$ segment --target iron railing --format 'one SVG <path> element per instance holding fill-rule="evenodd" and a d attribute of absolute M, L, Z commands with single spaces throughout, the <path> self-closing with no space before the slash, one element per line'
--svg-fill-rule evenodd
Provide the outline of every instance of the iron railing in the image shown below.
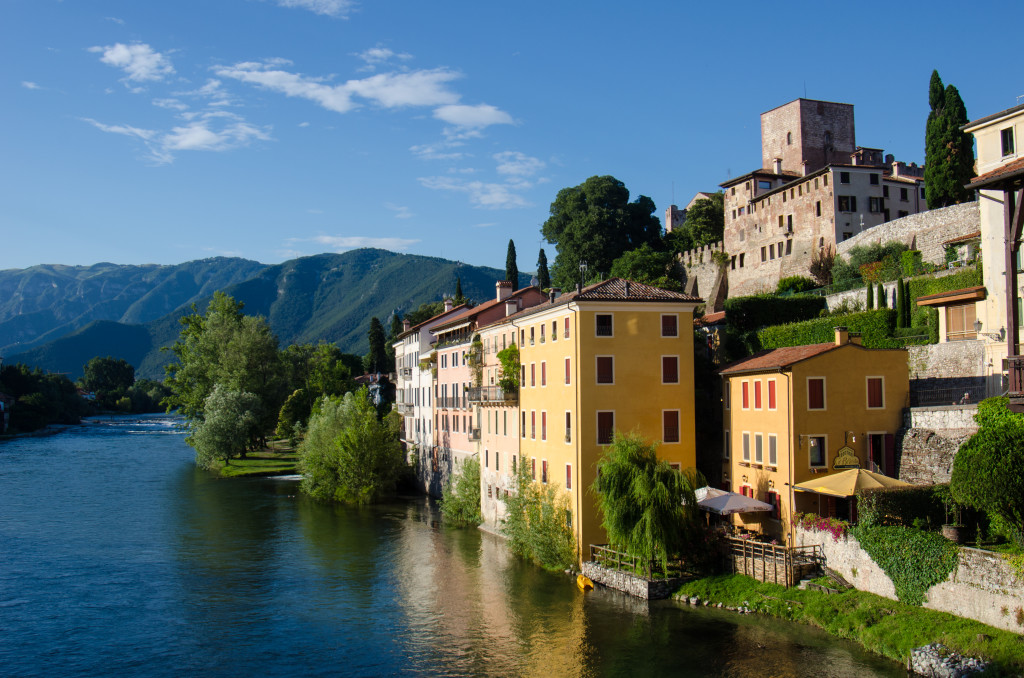
<path fill-rule="evenodd" d="M 967 386 L 913 390 L 910 394 L 910 401 L 911 407 L 954 405 L 975 404 L 986 398 L 986 389 L 984 384 Z"/>
<path fill-rule="evenodd" d="M 514 403 L 518 402 L 518 391 L 506 391 L 499 386 L 484 386 L 482 387 L 470 388 L 468 394 L 468 401 L 474 403 Z"/>

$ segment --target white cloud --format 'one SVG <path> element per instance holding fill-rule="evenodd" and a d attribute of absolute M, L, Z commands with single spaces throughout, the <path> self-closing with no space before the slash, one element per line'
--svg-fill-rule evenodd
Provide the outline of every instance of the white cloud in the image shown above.
<path fill-rule="evenodd" d="M 170 60 L 164 55 L 153 50 L 149 45 L 142 43 L 135 43 L 128 45 L 120 43 L 108 46 L 96 46 L 89 48 L 89 52 L 102 53 L 101 62 L 121 69 L 126 75 L 126 80 L 135 82 L 154 81 L 162 80 L 166 76 L 175 72 Z"/>
<path fill-rule="evenodd" d="M 38 90 L 43 88 L 36 83 L 31 81 L 22 81 L 21 85 L 25 88 L 31 90 Z"/>
<path fill-rule="evenodd" d="M 125 125 L 107 125 L 92 119 L 84 118 L 83 120 L 104 132 L 118 134 L 138 138 L 147 141 L 154 138 L 158 133 L 153 130 L 148 130 Z"/>
<path fill-rule="evenodd" d="M 341 18 L 347 18 L 349 11 L 354 7 L 355 3 L 351 0 L 277 0 L 277 4 L 282 7 L 307 9 L 317 14 Z"/>
<path fill-rule="evenodd" d="M 303 128 L 305 128 L 310 126 L 310 123 L 308 122 L 302 122 L 298 124 L 298 127 Z"/>
<path fill-rule="evenodd" d="M 119 25 L 125 25 L 125 24 L 124 20 L 119 18 L 113 17 L 105 17 L 105 20 L 115 23 Z"/>
<path fill-rule="evenodd" d="M 512 117 L 507 113 L 493 106 L 486 104 L 471 105 L 455 104 L 439 106 L 434 112 L 434 117 L 447 123 L 466 128 L 480 128 L 498 124 L 514 124 Z"/>
<path fill-rule="evenodd" d="M 405 61 L 413 58 L 411 54 L 405 53 L 397 53 L 388 48 L 379 45 L 359 53 L 353 55 L 364 61 L 366 65 L 362 70 L 373 70 L 379 65 L 384 64 L 394 59 Z"/>
<path fill-rule="evenodd" d="M 545 163 L 537 158 L 531 157 L 516 151 L 507 151 L 493 155 L 494 160 L 498 162 L 496 170 L 500 174 L 508 175 L 516 177 L 527 177 L 532 176 L 541 170 L 545 167 Z"/>
<path fill-rule="evenodd" d="M 431 144 L 415 145 L 409 149 L 412 153 L 423 159 L 430 160 L 457 160 L 467 156 L 465 152 L 450 150 L 465 145 L 461 142 L 443 141 L 439 141 Z"/>
<path fill-rule="evenodd" d="M 385 203 L 385 207 L 389 210 L 395 212 L 395 218 L 402 219 L 407 219 L 415 216 L 408 207 L 396 205 L 391 203 Z"/>
<path fill-rule="evenodd" d="M 289 246 L 302 242 L 313 242 L 337 252 L 341 252 L 353 249 L 366 247 L 386 249 L 394 251 L 404 251 L 413 245 L 422 241 L 415 239 L 407 239 L 391 237 L 351 236 L 340 236 L 321 235 L 310 238 L 292 238 L 287 241 Z"/>
<path fill-rule="evenodd" d="M 435 177 L 418 178 L 419 183 L 428 189 L 461 192 L 468 194 L 471 204 L 479 208 L 492 209 L 510 209 L 530 206 L 529 202 L 517 192 L 529 188 L 530 184 L 523 182 L 489 183 L 480 181 L 465 181 L 450 177 Z"/>
<path fill-rule="evenodd" d="M 473 227 L 476 228 L 489 228 L 497 225 L 497 222 L 484 222 L 486 223 L 482 223 L 474 224 Z"/>
<path fill-rule="evenodd" d="M 158 107 L 172 110 L 183 111 L 188 110 L 188 105 L 174 98 L 159 98 L 152 101 L 153 105 Z"/>
<path fill-rule="evenodd" d="M 325 78 L 314 78 L 283 70 L 281 59 L 261 62 L 244 62 L 216 69 L 217 75 L 249 83 L 290 96 L 308 99 L 329 110 L 340 113 L 347 113 L 358 105 L 353 99 L 359 97 L 386 108 L 397 108 L 409 106 L 434 106 L 456 102 L 460 96 L 446 88 L 446 84 L 461 77 L 458 72 L 442 68 L 396 73 L 383 73 L 334 85 L 326 84 Z"/>

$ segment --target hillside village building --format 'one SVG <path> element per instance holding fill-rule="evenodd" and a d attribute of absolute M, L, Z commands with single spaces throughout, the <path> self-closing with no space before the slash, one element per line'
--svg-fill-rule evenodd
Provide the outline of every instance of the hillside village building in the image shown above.
<path fill-rule="evenodd" d="M 725 220 L 723 246 L 729 258 L 727 266 L 729 297 L 773 290 L 780 278 L 796 275 L 807 276 L 813 253 L 835 249 L 836 244 L 880 223 L 926 210 L 922 167 L 900 163 L 879 149 L 856 146 L 853 106 L 848 104 L 799 99 L 761 114 L 762 167 L 720 184 L 724 191 Z"/>

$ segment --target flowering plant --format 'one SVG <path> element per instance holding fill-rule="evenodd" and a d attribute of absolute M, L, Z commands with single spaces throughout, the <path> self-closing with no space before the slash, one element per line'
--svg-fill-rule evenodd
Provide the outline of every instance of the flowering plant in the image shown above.
<path fill-rule="evenodd" d="M 807 514 L 795 513 L 793 519 L 793 523 L 794 527 L 798 526 L 811 531 L 822 531 L 827 532 L 832 535 L 834 541 L 838 541 L 840 537 L 844 537 L 847 533 L 850 526 L 848 522 L 839 519 L 823 517 L 813 513 L 805 513 Z"/>

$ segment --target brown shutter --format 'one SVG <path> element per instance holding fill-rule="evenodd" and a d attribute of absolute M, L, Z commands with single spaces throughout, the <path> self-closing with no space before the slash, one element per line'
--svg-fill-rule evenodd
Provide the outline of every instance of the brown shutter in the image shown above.
<path fill-rule="evenodd" d="M 678 358 L 674 356 L 665 356 L 662 358 L 663 366 L 663 383 L 678 383 L 679 379 L 678 374 Z"/>
<path fill-rule="evenodd" d="M 613 367 L 613 358 L 609 356 L 597 357 L 597 382 L 600 384 L 610 384 L 614 382 Z"/>
<path fill-rule="evenodd" d="M 824 380 L 817 378 L 808 379 L 808 409 L 824 409 Z"/>

